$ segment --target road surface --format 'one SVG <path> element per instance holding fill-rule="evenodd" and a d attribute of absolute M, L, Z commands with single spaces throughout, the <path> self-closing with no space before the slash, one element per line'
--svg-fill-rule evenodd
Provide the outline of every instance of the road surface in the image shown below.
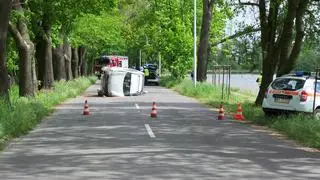
<path fill-rule="evenodd" d="M 196 100 L 179 95 L 173 91 L 158 87 L 145 87 L 148 93 L 142 96 L 105 98 L 95 96 L 98 83 L 88 89 L 84 95 L 67 101 L 57 107 L 56 112 L 46 119 L 28 135 L 12 143 L 1 153 L 0 162 L 0 179 L 51 180 L 77 179 L 81 180 L 96 179 L 137 179 L 141 180 L 162 179 L 211 179 L 267 179 L 286 179 L 290 180 L 313 179 L 320 179 L 320 152 L 309 152 L 301 149 L 301 147 L 290 141 L 282 140 L 265 132 L 253 128 L 246 124 L 233 121 L 228 119 L 221 121 L 217 120 L 217 112 L 199 104 Z M 153 101 L 157 102 L 158 112 L 158 118 L 150 119 L 151 106 Z M 85 96 L 87 96 L 91 115 L 87 116 L 82 115 Z"/>

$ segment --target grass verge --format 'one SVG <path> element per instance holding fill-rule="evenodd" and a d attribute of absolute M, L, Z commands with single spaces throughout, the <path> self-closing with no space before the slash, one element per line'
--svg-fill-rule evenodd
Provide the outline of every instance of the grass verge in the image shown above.
<path fill-rule="evenodd" d="M 169 77 L 163 77 L 161 81 L 161 85 L 175 90 L 181 94 L 186 96 L 193 97 L 197 99 L 201 102 L 215 108 L 219 108 L 221 102 L 223 103 L 225 112 L 228 113 L 235 113 L 237 109 L 237 102 L 241 103 L 244 116 L 253 123 L 259 125 L 268 127 L 276 130 L 285 135 L 289 138 L 295 140 L 301 144 L 308 147 L 316 148 L 320 148 L 320 121 L 315 119 L 311 115 L 299 114 L 295 114 L 288 116 L 280 116 L 272 118 L 268 117 L 265 117 L 261 107 L 254 105 L 256 95 L 249 92 L 243 92 L 235 88 L 231 88 L 231 95 L 229 99 L 222 100 L 221 95 L 221 87 L 216 86 L 206 83 L 198 83 L 196 88 L 190 80 L 177 81 Z"/>
<path fill-rule="evenodd" d="M 71 81 L 65 81 L 55 82 L 53 90 L 44 90 L 40 91 L 33 97 L 19 97 L 18 87 L 15 86 L 10 89 L 10 98 L 11 106 L 9 107 L 7 103 L 0 99 L 0 150 L 2 150 L 9 141 L 14 138 L 18 137 L 27 133 L 35 127 L 42 119 L 53 111 L 54 106 L 64 101 L 69 98 L 75 97 L 85 90 L 87 88 L 96 81 L 96 77 L 90 76 L 92 77 L 82 77 L 75 79 Z"/>

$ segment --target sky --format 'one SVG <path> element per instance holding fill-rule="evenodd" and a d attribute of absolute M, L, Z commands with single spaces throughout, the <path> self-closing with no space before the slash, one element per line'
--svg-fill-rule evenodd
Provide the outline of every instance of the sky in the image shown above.
<path fill-rule="evenodd" d="M 226 35 L 229 36 L 240 30 L 241 30 L 241 26 L 246 25 L 246 26 L 251 25 L 258 25 L 259 21 L 258 11 L 257 8 L 252 7 L 248 7 L 245 9 L 240 11 L 233 19 L 228 21 L 226 27 Z"/>

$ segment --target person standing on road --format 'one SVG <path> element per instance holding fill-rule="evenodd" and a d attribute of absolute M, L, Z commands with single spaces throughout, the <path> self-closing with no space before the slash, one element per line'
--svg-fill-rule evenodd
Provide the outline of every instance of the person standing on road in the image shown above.
<path fill-rule="evenodd" d="M 147 79 L 149 78 L 150 72 L 149 74 L 149 69 L 148 68 L 144 68 L 145 82 L 146 85 L 147 83 Z"/>
<path fill-rule="evenodd" d="M 256 82 L 258 83 L 260 89 L 261 86 L 262 80 L 262 74 L 261 72 L 257 78 Z"/>

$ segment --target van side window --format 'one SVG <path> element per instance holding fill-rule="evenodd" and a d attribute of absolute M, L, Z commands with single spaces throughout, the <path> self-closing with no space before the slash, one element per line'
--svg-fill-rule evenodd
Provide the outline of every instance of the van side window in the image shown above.
<path fill-rule="evenodd" d="M 320 82 L 317 82 L 316 88 L 316 92 L 319 93 L 320 93 Z"/>

